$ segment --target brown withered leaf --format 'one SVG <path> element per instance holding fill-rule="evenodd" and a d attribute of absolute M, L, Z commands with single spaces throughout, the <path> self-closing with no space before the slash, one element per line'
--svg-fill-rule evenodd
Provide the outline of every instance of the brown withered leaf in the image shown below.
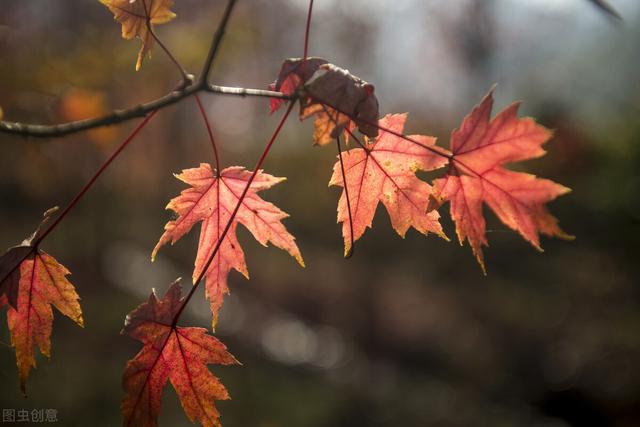
<path fill-rule="evenodd" d="M 353 121 L 361 133 L 369 137 L 374 138 L 378 136 L 377 122 L 379 114 L 379 108 L 378 101 L 374 93 L 374 86 L 362 80 L 343 69 L 331 64 L 325 64 L 320 66 L 311 78 L 304 84 L 304 95 L 300 99 L 300 119 L 303 120 L 315 114 L 316 118 L 314 125 L 314 144 L 325 145 L 341 134 Z"/>
<path fill-rule="evenodd" d="M 315 115 L 313 140 L 316 145 L 326 145 L 346 130 L 358 128 L 362 134 L 375 139 L 378 134 L 377 124 L 379 113 L 378 101 L 374 93 L 374 86 L 355 76 L 348 71 L 329 63 L 321 58 L 308 58 L 306 61 L 300 58 L 289 58 L 283 64 L 277 80 L 268 88 L 290 95 L 297 93 L 300 103 L 300 121 Z M 282 106 L 283 101 L 278 99 L 271 99 L 271 113 Z M 344 135 L 348 140 L 348 131 Z"/>
<path fill-rule="evenodd" d="M 311 78 L 311 77 L 320 66 L 328 63 L 328 61 L 322 58 L 312 57 L 307 59 L 303 67 L 303 58 L 290 58 L 285 60 L 281 67 L 280 72 L 275 82 L 269 85 L 269 90 L 278 91 L 288 95 L 293 95 L 299 87 Z M 284 100 L 275 98 L 271 98 L 270 111 L 272 114 L 283 105 Z"/>

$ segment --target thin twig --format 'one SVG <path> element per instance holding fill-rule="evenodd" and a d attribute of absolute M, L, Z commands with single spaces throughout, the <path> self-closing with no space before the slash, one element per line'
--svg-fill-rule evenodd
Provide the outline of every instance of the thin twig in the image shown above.
<path fill-rule="evenodd" d="M 179 88 L 183 88 L 188 86 L 193 83 L 193 75 L 189 74 L 165 45 L 160 39 L 155 32 L 152 25 L 150 13 L 147 7 L 146 0 L 143 0 L 143 5 L 145 12 L 145 22 L 148 33 L 151 34 L 152 37 L 178 69 L 181 75 L 182 81 Z M 145 41 L 142 43 L 146 43 L 146 39 Z"/>
<path fill-rule="evenodd" d="M 365 151 L 366 155 L 369 155 L 372 150 L 359 140 L 359 139 L 349 128 L 349 123 L 344 127 L 344 131 Z M 333 123 L 336 128 L 338 128 L 341 126 L 338 121 L 340 113 L 336 111 L 336 115 L 334 118 L 325 104 L 321 104 L 324 112 L 329 118 Z M 351 120 L 353 120 L 350 116 L 346 116 Z"/>
<path fill-rule="evenodd" d="M 609 16 L 616 19 L 620 22 L 624 21 L 623 20 L 622 16 L 618 13 L 614 7 L 606 0 L 588 0 L 598 8 Z"/>
<path fill-rule="evenodd" d="M 133 141 L 136 136 L 146 125 L 156 113 L 158 111 L 152 111 L 131 133 L 118 147 L 114 152 L 103 164 L 69 203 L 67 206 L 45 230 L 35 241 L 31 243 L 32 250 L 25 255 L 0 281 L 0 283 L 4 282 L 19 266 L 19 265 L 37 249 L 41 243 L 58 225 L 77 204 L 93 185 L 96 181 L 122 151 Z"/>
<path fill-rule="evenodd" d="M 216 176 L 220 177 L 220 163 L 219 156 L 216 143 L 213 135 L 212 128 L 210 124 L 208 119 L 207 114 L 201 101 L 197 93 L 194 96 L 196 100 L 197 104 L 207 130 L 208 134 L 214 153 L 215 160 L 216 166 Z"/>
<path fill-rule="evenodd" d="M 408 136 L 394 130 L 383 127 L 379 123 L 368 120 L 362 117 L 355 118 L 343 110 L 331 103 L 327 102 L 324 100 L 311 93 L 306 88 L 306 94 L 317 103 L 333 109 L 342 114 L 348 117 L 355 122 L 359 121 L 373 127 L 396 136 L 421 147 L 432 153 L 450 160 L 452 160 L 454 156 L 450 151 L 438 146 L 432 146 L 426 145 Z"/>
<path fill-rule="evenodd" d="M 308 57 L 308 48 L 310 32 L 311 23 L 313 6 L 314 0 L 310 0 L 309 5 L 306 24 L 305 31 L 304 45 L 303 56 L 303 62 L 307 62 L 306 61 Z"/>
<path fill-rule="evenodd" d="M 344 256 L 346 259 L 351 258 L 354 252 L 354 246 L 355 242 L 354 240 L 353 217 L 351 207 L 346 175 L 343 160 L 340 138 L 339 134 L 336 138 L 336 140 L 341 171 L 344 187 L 346 202 L 348 211 L 348 215 L 350 231 L 350 243 L 349 250 L 345 252 Z"/>
<path fill-rule="evenodd" d="M 153 117 L 157 112 L 157 110 L 151 112 L 131 133 L 105 162 L 85 185 L 69 204 L 57 217 L 43 233 L 39 237 L 33 244 L 36 248 L 64 218 L 68 213 L 79 201 L 87 192 L 101 175 L 119 155 L 134 139 L 137 135 Z"/>
<path fill-rule="evenodd" d="M 372 122 L 365 119 L 359 118 L 360 120 L 369 125 L 376 127 L 378 130 L 389 133 L 400 138 L 423 148 L 435 154 L 448 159 L 450 165 L 455 168 L 462 169 L 464 173 L 480 178 L 489 183 L 497 187 L 499 186 L 454 155 L 456 154 L 437 146 L 428 146 L 408 136 L 401 133 Z M 334 107 L 332 104 L 324 103 L 313 95 L 310 95 L 315 101 L 321 103 L 324 110 L 337 127 L 338 123 L 328 112 L 327 106 L 328 106 L 345 115 L 354 121 L 356 120 L 346 113 Z M 370 149 L 365 146 L 347 126 L 345 126 L 345 131 L 364 149 L 367 154 L 370 154 Z"/>
<path fill-rule="evenodd" d="M 211 93 L 244 97 L 248 96 L 255 97 L 265 97 L 282 99 L 287 100 L 293 100 L 297 99 L 297 95 L 288 95 L 281 92 L 259 89 L 237 87 L 221 86 L 212 84 L 208 84 L 203 90 Z"/>
<path fill-rule="evenodd" d="M 207 85 L 209 74 L 213 63 L 226 30 L 227 25 L 236 2 L 236 0 L 229 0 L 225 9 L 223 16 L 213 37 L 208 54 L 200 74 L 198 86 L 203 87 Z"/>
<path fill-rule="evenodd" d="M 192 84 L 194 80 L 194 76 L 186 71 L 184 68 L 157 35 L 153 29 L 149 18 L 146 22 L 148 31 L 157 43 L 166 54 L 180 72 L 182 80 L 181 84 L 179 85 L 179 89 L 183 89 Z"/>

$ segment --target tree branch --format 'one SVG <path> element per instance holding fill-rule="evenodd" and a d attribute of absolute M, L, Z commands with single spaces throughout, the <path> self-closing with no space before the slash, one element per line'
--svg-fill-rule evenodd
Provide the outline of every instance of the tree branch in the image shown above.
<path fill-rule="evenodd" d="M 49 138 L 60 137 L 79 132 L 100 127 L 118 124 L 132 119 L 145 116 L 149 113 L 179 102 L 183 99 L 198 92 L 203 91 L 216 94 L 245 97 L 266 97 L 293 100 L 296 96 L 286 95 L 280 92 L 247 88 L 211 85 L 191 86 L 179 91 L 174 91 L 155 100 L 126 109 L 113 111 L 105 116 L 52 125 L 46 125 L 4 121 L 0 121 L 0 133 L 42 138 Z"/>
<path fill-rule="evenodd" d="M 236 2 L 236 0 L 229 0 L 226 7 L 221 21 L 213 37 L 209 51 L 200 74 L 198 85 L 203 87 L 207 85 L 209 74 L 213 63 L 226 30 L 227 25 Z"/>

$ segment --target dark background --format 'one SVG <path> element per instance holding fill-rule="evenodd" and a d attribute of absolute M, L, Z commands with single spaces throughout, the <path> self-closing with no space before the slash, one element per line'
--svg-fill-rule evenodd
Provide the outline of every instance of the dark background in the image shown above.
<path fill-rule="evenodd" d="M 291 118 L 265 165 L 265 171 L 289 179 L 263 195 L 292 215 L 284 222 L 297 239 L 308 266 L 303 270 L 283 251 L 259 246 L 245 229 L 239 230 L 252 280 L 231 273 L 231 293 L 223 308 L 217 333 L 244 367 L 211 367 L 228 388 L 233 400 L 218 403 L 224 426 L 635 426 L 640 425 L 640 309 L 638 247 L 640 232 L 640 130 L 639 5 L 636 0 L 612 1 L 626 20 L 620 25 L 583 0 L 438 1 L 434 0 L 357 1 L 317 0 L 309 53 L 324 57 L 376 85 L 382 113 L 410 111 L 407 133 L 431 134 L 447 147 L 449 134 L 495 82 L 497 108 L 521 98 L 523 113 L 556 130 L 546 157 L 517 166 L 571 187 L 574 191 L 549 206 L 566 230 L 578 238 L 573 242 L 545 239 L 542 255 L 488 213 L 487 278 L 483 276 L 469 248 L 411 231 L 403 241 L 392 230 L 385 210 L 379 209 L 372 229 L 358 242 L 353 259 L 343 260 L 340 227 L 334 222 L 339 189 L 327 188 L 336 149 L 311 147 L 311 123 Z M 121 377 L 125 363 L 140 349 L 140 343 L 118 334 L 126 314 L 145 299 L 153 286 L 162 293 L 177 276 L 190 277 L 198 230 L 172 247 L 163 248 L 154 265 L 148 258 L 170 214 L 162 209 L 184 187 L 170 174 L 212 159 L 210 146 L 193 100 L 162 110 L 43 245 L 73 272 L 72 280 L 81 296 L 85 329 L 56 313 L 50 362 L 41 356 L 28 381 L 29 398 L 20 396 L 14 353 L 6 326 L 0 328 L 0 404 L 1 408 L 56 408 L 60 426 L 110 426 L 120 424 Z M 0 6 L 0 102 L 7 120 L 52 123 L 89 116 L 153 99 L 175 86 L 179 76 L 158 48 L 137 74 L 133 69 L 139 42 L 120 39 L 120 28 L 99 1 L 3 0 Z M 136 123 L 50 140 L 0 136 L 0 247 L 12 247 L 30 233 L 48 207 L 66 204 Z M 212 74 L 214 83 L 263 88 L 275 78 L 283 58 L 301 55 L 307 2 L 302 0 L 240 1 Z M 281 116 L 268 116 L 268 100 L 202 95 L 218 140 L 223 164 L 252 167 Z M 174 8 L 179 18 L 156 31 L 189 71 L 198 71 L 223 8 L 223 1 L 179 0 Z M 167 387 L 160 420 L 163 426 L 190 425 L 171 387 Z M 200 293 L 182 324 L 209 327 L 210 312 Z M 449 237 L 456 235 L 450 220 L 443 220 Z"/>

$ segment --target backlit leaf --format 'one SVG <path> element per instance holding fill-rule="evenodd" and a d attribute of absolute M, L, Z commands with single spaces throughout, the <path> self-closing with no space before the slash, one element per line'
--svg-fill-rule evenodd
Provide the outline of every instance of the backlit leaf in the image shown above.
<path fill-rule="evenodd" d="M 452 132 L 451 145 L 453 155 L 446 176 L 434 180 L 434 195 L 437 200 L 450 202 L 450 209 L 460 243 L 467 239 L 481 267 L 485 270 L 482 247 L 487 245 L 485 221 L 482 210 L 483 203 L 487 204 L 504 224 L 518 232 L 537 249 L 541 250 L 539 233 L 567 239 L 573 238 L 559 228 L 557 219 L 547 211 L 545 204 L 559 196 L 568 193 L 570 189 L 546 179 L 541 179 L 529 174 L 511 171 L 502 166 L 506 164 L 539 157 L 545 154 L 542 145 L 548 141 L 553 133 L 530 118 L 521 118 L 517 116 L 519 104 L 515 102 L 490 120 L 493 98 L 491 91 L 483 100 L 464 120 L 460 128 Z"/>
<path fill-rule="evenodd" d="M 215 401 L 229 399 L 228 392 L 218 379 L 207 368 L 208 364 L 230 365 L 238 363 L 221 342 L 207 333 L 206 329 L 194 327 L 180 327 L 173 325 L 173 321 L 184 301 L 178 280 L 169 289 L 160 301 L 153 291 L 147 302 L 142 304 L 128 315 L 122 333 L 142 342 L 144 346 L 133 359 L 128 361 L 123 377 L 123 384 L 126 394 L 122 401 L 121 408 L 125 419 L 124 425 L 134 427 L 154 427 L 158 425 L 157 421 L 160 410 L 163 390 L 168 379 L 177 393 L 185 413 L 192 422 L 197 421 L 206 427 L 219 426 L 219 413 L 215 406 Z"/>
<path fill-rule="evenodd" d="M 50 358 L 51 339 L 53 316 L 52 305 L 79 325 L 83 327 L 83 319 L 78 296 L 73 285 L 65 277 L 71 273 L 51 256 L 32 245 L 38 235 L 39 228 L 32 236 L 24 240 L 21 245 L 11 248 L 0 259 L 0 307 L 8 304 L 7 319 L 11 337 L 11 345 L 15 348 L 17 364 L 22 391 L 26 392 L 26 382 L 31 369 L 36 366 L 34 346 L 38 346 L 42 354 Z M 44 223 L 52 211 L 46 213 Z"/>
<path fill-rule="evenodd" d="M 187 233 L 198 222 L 202 223 L 197 255 L 193 275 L 194 280 L 199 276 L 222 234 L 241 195 L 249 180 L 251 173 L 242 167 L 236 166 L 226 168 L 218 175 L 209 164 L 202 163 L 198 168 L 187 169 L 175 177 L 191 186 L 167 204 L 167 208 L 176 212 L 178 218 L 167 223 L 164 232 L 153 251 L 151 259 L 154 259 L 159 249 L 168 242 L 174 243 Z M 294 238 L 286 229 L 281 221 L 289 216 L 276 206 L 262 199 L 257 193 L 285 180 L 259 171 L 251 185 L 233 222 L 231 227 L 206 273 L 206 296 L 210 300 L 214 328 L 224 295 L 229 292 L 227 278 L 232 268 L 248 277 L 248 271 L 244 257 L 244 253 L 236 237 L 237 224 L 243 224 L 260 243 L 266 246 L 269 242 L 286 251 L 297 260 L 300 265 L 304 266 L 303 260 Z"/>
<path fill-rule="evenodd" d="M 419 170 L 426 171 L 436 169 L 446 164 L 446 157 L 434 153 L 427 148 L 435 145 L 435 138 L 421 135 L 410 136 L 412 142 L 388 132 L 380 131 L 378 137 L 371 143 L 362 148 L 355 148 L 343 153 L 345 176 L 343 180 L 340 162 L 336 162 L 329 185 L 345 186 L 344 179 L 348 190 L 349 204 L 347 202 L 347 192 L 343 191 L 338 204 L 338 221 L 343 223 L 342 229 L 345 245 L 345 256 L 351 252 L 351 233 L 349 221 L 349 205 L 351 209 L 354 242 L 362 236 L 367 227 L 371 227 L 377 206 L 381 202 L 388 211 L 393 228 L 403 238 L 410 226 L 424 234 L 431 232 L 445 237 L 439 222 L 439 214 L 435 211 L 427 212 L 431 190 L 431 186 L 417 177 L 415 173 Z M 379 122 L 380 127 L 402 135 L 407 114 L 394 114 L 383 117 Z"/>

